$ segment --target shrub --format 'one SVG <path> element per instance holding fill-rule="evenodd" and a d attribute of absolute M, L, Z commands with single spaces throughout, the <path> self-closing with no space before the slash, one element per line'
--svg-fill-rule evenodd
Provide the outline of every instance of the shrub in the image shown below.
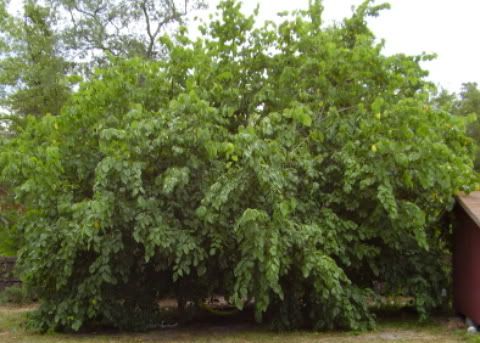
<path fill-rule="evenodd" d="M 25 235 L 19 261 L 25 282 L 37 291 L 42 302 L 35 324 L 42 329 L 75 329 L 94 321 L 129 329 L 147 327 L 157 311 L 156 299 L 173 294 L 182 308 L 189 301 L 195 303 L 213 294 L 222 294 L 239 308 L 253 301 L 257 320 L 271 322 L 279 328 L 366 328 L 374 323 L 367 304 L 375 282 L 383 284 L 385 293 L 414 296 L 417 308 L 424 314 L 445 300 L 441 292 L 448 283 L 448 226 L 440 219 L 451 208 L 455 192 L 471 190 L 477 177 L 472 170 L 473 143 L 465 135 L 465 120 L 429 107 L 426 73 L 418 64 L 429 57 L 385 56 L 366 24 L 366 18 L 384 7 L 364 3 L 342 25 L 322 27 L 320 2 L 280 24 L 254 28 L 254 18 L 241 15 L 237 1 L 223 1 L 220 6 L 221 16 L 201 29 L 204 37 L 192 42 L 182 30 L 174 40 L 162 39 L 169 53 L 166 61 L 117 60 L 83 84 L 59 117 L 30 118 L 24 130 L 0 154 L 2 176 L 26 210 L 18 226 Z"/>

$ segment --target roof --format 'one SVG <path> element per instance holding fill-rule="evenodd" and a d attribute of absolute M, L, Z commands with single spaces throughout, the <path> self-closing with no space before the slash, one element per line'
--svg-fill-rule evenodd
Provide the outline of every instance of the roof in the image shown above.
<path fill-rule="evenodd" d="M 458 202 L 466 212 L 476 224 L 476 225 L 480 227 L 480 191 L 476 191 L 468 194 L 459 194 L 457 197 Z"/>

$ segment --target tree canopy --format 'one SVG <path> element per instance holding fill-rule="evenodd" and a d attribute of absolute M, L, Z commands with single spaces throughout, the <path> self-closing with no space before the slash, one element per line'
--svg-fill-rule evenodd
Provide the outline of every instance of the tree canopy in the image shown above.
<path fill-rule="evenodd" d="M 458 117 L 431 105 L 426 73 L 418 64 L 429 56 L 385 55 L 366 23 L 367 16 L 376 16 L 385 6 L 374 6 L 368 0 L 340 25 L 323 26 L 321 1 L 314 1 L 307 11 L 296 12 L 279 24 L 255 25 L 255 17 L 242 15 L 239 2 L 228 0 L 220 3 L 218 16 L 201 28 L 202 36 L 192 41 L 183 28 L 173 40 L 163 36 L 161 41 L 167 48 L 165 60 L 111 58 L 109 67 L 97 69 L 91 80 L 83 83 L 58 116 L 30 117 L 22 133 L 5 144 L 0 154 L 1 181 L 9 184 L 24 212 L 19 224 L 26 240 L 18 259 L 24 280 L 38 295 L 42 303 L 32 323 L 40 329 L 78 329 L 95 322 L 134 330 L 153 326 L 158 319 L 158 298 L 175 296 L 181 308 L 220 293 L 238 308 L 253 306 L 256 319 L 284 329 L 366 328 L 375 322 L 368 304 L 378 295 L 375 284 L 383 284 L 383 292 L 412 297 L 422 316 L 446 300 L 443 295 L 449 279 L 448 250 L 449 227 L 443 219 L 457 191 L 471 191 L 478 179 L 473 170 L 473 141 L 465 135 L 468 117 Z"/>
<path fill-rule="evenodd" d="M 58 37 L 52 29 L 50 9 L 37 5 L 35 1 L 28 0 L 24 4 L 24 17 L 21 19 L 10 15 L 4 10 L 3 17 L 0 23 L 0 30 L 1 36 L 4 40 L 0 47 L 0 84 L 5 91 L 1 99 L 0 105 L 7 107 L 11 113 L 23 116 L 29 114 L 33 115 L 58 114 L 69 94 L 69 88 L 65 78 L 67 72 L 68 64 L 58 53 Z M 0 7 L 5 8 L 4 2 Z"/>
<path fill-rule="evenodd" d="M 184 16 L 191 10 L 203 7 L 204 3 L 200 0 L 137 0 L 133 1 L 115 0 L 48 0 L 42 1 L 24 0 L 21 14 L 11 14 L 7 9 L 9 0 L 0 0 L 0 105 L 17 118 L 28 114 L 37 115 L 53 114 L 57 115 L 69 96 L 73 85 L 83 78 L 88 78 L 94 68 L 107 62 L 110 55 L 118 57 L 139 57 L 147 59 L 157 59 L 162 57 L 164 47 L 157 39 L 175 24 L 183 23 Z"/>
<path fill-rule="evenodd" d="M 125 58 L 135 56 L 152 60 L 162 58 L 163 45 L 159 42 L 158 37 L 182 22 L 188 11 L 205 6 L 201 0 L 182 1 L 170 0 L 101 1 L 93 0 L 47 0 L 41 1 L 23 0 L 20 13 L 12 13 L 8 11 L 9 0 L 0 0 L 0 149 L 5 140 L 21 131 L 25 124 L 24 119 L 26 115 L 43 116 L 47 114 L 58 115 L 80 80 L 89 78 L 96 66 L 108 64 L 108 55 Z M 18 211 L 18 207 L 7 205 L 12 197 L 6 184 L 0 184 L 0 254 L 13 255 L 24 237 L 16 230 L 15 219 L 21 215 Z"/>
<path fill-rule="evenodd" d="M 453 93 L 444 90 L 433 96 L 433 105 L 437 108 L 445 110 L 455 115 L 462 116 L 476 116 L 476 120 L 472 119 L 467 129 L 468 135 L 474 140 L 476 147 L 475 170 L 480 171 L 480 151 L 479 147 L 480 141 L 480 90 L 475 82 L 467 82 L 462 85 L 462 88 L 459 94 Z"/>
<path fill-rule="evenodd" d="M 148 59 L 157 59 L 162 56 L 162 46 L 158 39 L 171 24 L 182 23 L 185 16 L 190 10 L 204 7 L 205 3 L 201 0 L 107 0 L 50 0 L 52 6 L 59 11 L 63 26 L 61 30 L 66 46 L 69 52 L 97 63 L 105 62 L 108 55 L 127 57 L 142 57 Z"/>

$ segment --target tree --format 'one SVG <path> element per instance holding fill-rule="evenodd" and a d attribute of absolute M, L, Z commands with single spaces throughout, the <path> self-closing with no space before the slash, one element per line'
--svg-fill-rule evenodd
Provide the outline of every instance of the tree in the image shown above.
<path fill-rule="evenodd" d="M 474 141 L 477 147 L 477 150 L 475 162 L 475 168 L 478 172 L 480 169 L 480 151 L 479 147 L 480 139 L 480 91 L 476 83 L 470 82 L 463 84 L 459 94 L 451 93 L 445 90 L 436 95 L 433 96 L 433 105 L 439 108 L 447 111 L 459 116 L 466 116 L 475 115 L 476 119 L 471 122 L 467 129 L 468 134 Z"/>
<path fill-rule="evenodd" d="M 64 59 L 58 55 L 58 37 L 52 29 L 50 12 L 48 8 L 39 6 L 33 1 L 27 1 L 24 5 L 24 20 L 10 16 L 6 12 L 0 24 L 0 28 L 5 44 L 0 46 L 2 58 L 0 62 L 0 83 L 6 90 L 2 98 L 2 104 L 8 108 L 10 112 L 22 116 L 29 114 L 39 116 L 48 113 L 57 115 L 69 95 L 70 91 L 65 77 L 69 66 Z"/>
<path fill-rule="evenodd" d="M 138 0 L 134 1 L 112 0 L 49 0 L 40 5 L 38 1 L 28 0 L 24 2 L 23 19 L 10 15 L 6 9 L 7 2 L 3 0 L 0 4 L 2 18 L 0 22 L 0 81 L 2 105 L 7 107 L 11 113 L 22 115 L 30 114 L 41 115 L 48 113 L 57 114 L 69 96 L 71 86 L 67 76 L 79 72 L 85 76 L 92 72 L 91 67 L 107 60 L 107 55 L 130 57 L 138 56 L 148 59 L 161 58 L 161 46 L 157 38 L 175 23 L 181 23 L 188 10 L 203 7 L 203 2 L 195 0 L 190 3 L 186 0 L 180 5 L 174 0 Z"/>
<path fill-rule="evenodd" d="M 480 91 L 478 88 L 477 83 L 471 82 L 469 83 L 465 83 L 462 85 L 462 89 L 460 93 L 460 102 L 457 107 L 460 114 L 466 115 L 472 113 L 480 114 Z"/>
<path fill-rule="evenodd" d="M 48 114 L 58 115 L 70 95 L 73 85 L 83 78 L 75 74 L 87 76 L 93 72 L 92 66 L 106 61 L 106 54 L 121 56 L 139 56 L 149 59 L 158 58 L 161 47 L 157 37 L 173 24 L 181 22 L 187 10 L 203 6 L 200 1 L 184 2 L 181 11 L 174 0 L 136 1 L 43 1 L 25 0 L 21 17 L 11 15 L 7 10 L 8 0 L 0 0 L 0 113 L 0 127 L 1 139 L 4 140 L 22 130 L 26 115 L 42 116 Z M 16 230 L 16 211 L 10 211 L 10 215 L 1 217 L 1 245 L 8 247 L 2 251 L 12 253 L 12 242 L 22 242 L 21 232 Z M 1 184 L 4 190 L 0 196 L 0 202 L 9 197 L 6 186 Z M 140 31 L 143 27 L 144 33 L 133 33 Z"/>
<path fill-rule="evenodd" d="M 473 143 L 465 134 L 467 119 L 430 106 L 429 88 L 419 63 L 423 58 L 403 55 L 385 56 L 366 23 L 368 16 L 377 15 L 384 6 L 373 6 L 367 0 L 343 24 L 324 28 L 321 21 L 322 6 L 320 0 L 277 26 L 271 23 L 256 29 L 255 18 L 242 15 L 239 2 L 228 0 L 219 4 L 219 16 L 202 28 L 203 36 L 193 42 L 182 29 L 175 39 L 161 38 L 168 51 L 165 61 L 114 58 L 107 68 L 97 70 L 90 82 L 85 82 L 59 116 L 29 117 L 25 129 L 0 152 L 1 180 L 15 191 L 15 200 L 26 209 L 19 226 L 26 236 L 18 262 L 26 284 L 35 290 L 42 303 L 32 322 L 38 329 L 77 329 L 96 323 L 131 329 L 145 329 L 159 323 L 158 298 L 175 295 L 181 309 L 188 303 L 197 304 L 213 294 L 222 294 L 239 309 L 252 304 L 257 320 L 269 322 L 282 329 L 367 328 L 375 322 L 367 303 L 376 296 L 373 283 L 381 281 L 387 294 L 412 296 L 422 316 L 445 301 L 444 288 L 449 285 L 448 248 L 449 228 L 442 219 L 459 191 L 470 191 L 476 187 L 477 175 L 472 171 Z"/>
<path fill-rule="evenodd" d="M 148 59 L 156 59 L 162 56 L 162 47 L 158 40 L 159 36 L 164 33 L 166 29 L 175 23 L 182 23 L 184 17 L 190 9 L 196 9 L 204 6 L 204 2 L 200 0 L 189 1 L 167 0 L 137 0 L 133 1 L 121 0 L 51 0 L 53 4 L 57 8 L 66 12 L 68 16 L 64 18 L 62 31 L 64 35 L 66 47 L 77 56 L 98 62 L 105 62 L 107 55 L 130 57 L 140 57 Z"/>
<path fill-rule="evenodd" d="M 465 83 L 462 85 L 462 89 L 460 93 L 460 98 L 456 105 L 456 113 L 463 116 L 467 115 L 476 114 L 476 121 L 469 125 L 468 132 L 469 136 L 473 138 L 477 145 L 477 151 L 475 163 L 475 168 L 477 171 L 480 170 L 480 148 L 478 147 L 480 143 L 480 91 L 476 83 Z"/>
<path fill-rule="evenodd" d="M 0 1 L 0 76 L 0 150 L 6 145 L 8 139 L 19 130 L 26 115 L 42 116 L 48 113 L 57 114 L 69 95 L 69 90 L 65 81 L 65 75 L 67 64 L 57 55 L 56 46 L 56 38 L 51 29 L 49 9 L 37 5 L 32 1 L 24 2 L 24 20 L 11 16 L 6 9 L 7 2 Z M 20 245 L 21 235 L 17 230 L 16 217 L 21 214 L 20 207 L 11 204 L 12 196 L 5 182 L 0 184 L 0 255 L 13 255 Z"/>

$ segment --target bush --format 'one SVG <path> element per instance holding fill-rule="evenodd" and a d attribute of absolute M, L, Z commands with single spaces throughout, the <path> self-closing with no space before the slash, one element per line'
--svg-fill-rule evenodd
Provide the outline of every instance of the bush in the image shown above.
<path fill-rule="evenodd" d="M 257 320 L 270 322 L 279 328 L 366 328 L 374 324 L 367 304 L 375 282 L 384 284 L 384 293 L 411 296 L 422 315 L 445 300 L 441 292 L 448 283 L 448 226 L 441 218 L 452 207 L 455 192 L 472 190 L 476 177 L 472 170 L 473 144 L 465 135 L 465 120 L 429 107 L 429 86 L 418 63 L 429 57 L 385 56 L 366 25 L 366 16 L 377 15 L 382 6 L 361 5 L 341 26 L 322 27 L 320 2 L 280 24 L 254 28 L 254 18 L 243 16 L 234 0 L 220 3 L 221 16 L 202 29 L 203 38 L 191 42 L 182 30 L 174 41 L 163 38 L 169 57 L 164 61 L 116 60 L 85 83 L 58 117 L 30 118 L 25 128 L 0 154 L 3 182 L 7 182 L 26 211 L 17 226 L 25 235 L 19 262 L 25 282 L 37 291 L 42 302 L 35 324 L 42 329 L 78 329 L 93 321 L 128 329 L 146 328 L 158 312 L 157 299 L 174 294 L 182 310 L 188 302 L 196 303 L 213 294 L 222 294 L 239 308 L 253 301 Z"/>

